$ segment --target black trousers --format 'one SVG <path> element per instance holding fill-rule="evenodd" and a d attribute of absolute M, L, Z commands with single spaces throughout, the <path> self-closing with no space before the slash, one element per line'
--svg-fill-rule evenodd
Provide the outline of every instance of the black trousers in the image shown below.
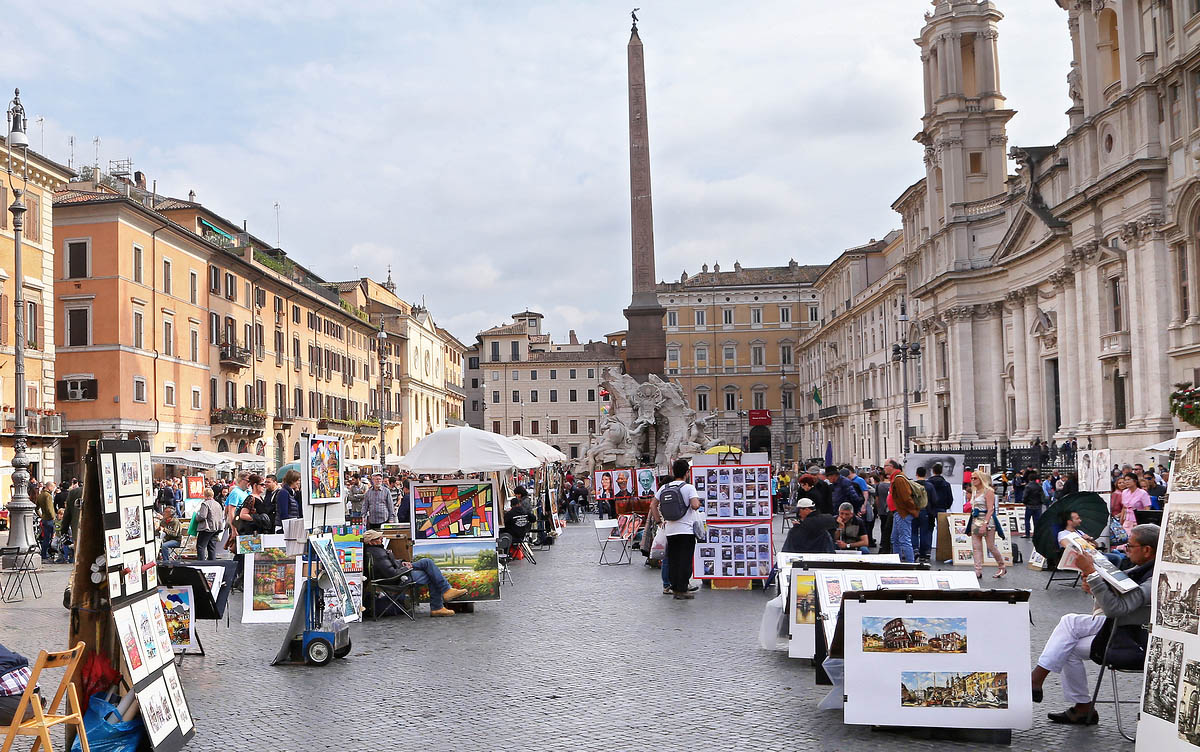
<path fill-rule="evenodd" d="M 669 535 L 667 539 L 666 555 L 669 577 L 672 589 L 676 593 L 687 593 L 692 573 L 694 552 L 696 541 L 695 535 L 690 532 L 685 534 Z"/>
<path fill-rule="evenodd" d="M 881 530 L 879 540 L 879 553 L 892 553 L 891 539 L 891 535 L 893 523 L 893 512 L 889 511 L 885 511 L 880 517 Z"/>

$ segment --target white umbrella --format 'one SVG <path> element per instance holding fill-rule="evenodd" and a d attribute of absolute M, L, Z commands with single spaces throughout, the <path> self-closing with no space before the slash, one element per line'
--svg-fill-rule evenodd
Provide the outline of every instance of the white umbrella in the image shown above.
<path fill-rule="evenodd" d="M 394 454 L 388 454 L 385 456 L 385 460 L 384 464 L 388 466 L 400 465 L 404 458 L 400 455 Z"/>
<path fill-rule="evenodd" d="M 465 426 L 455 426 L 441 429 L 421 439 L 398 463 L 400 468 L 416 473 L 439 474 L 490 472 L 509 470 L 513 468 L 530 469 L 541 465 L 542 461 L 516 442 L 500 435 Z"/>
<path fill-rule="evenodd" d="M 1143 449 L 1143 451 L 1152 452 L 1166 452 L 1175 451 L 1176 447 L 1176 438 L 1172 438 Z"/>
<path fill-rule="evenodd" d="M 566 456 L 560 451 L 540 440 L 518 435 L 509 438 L 522 446 L 535 456 L 547 462 L 559 462 L 566 461 Z"/>
<path fill-rule="evenodd" d="M 182 450 L 178 451 L 151 455 L 152 463 L 162 465 L 193 467 L 204 469 L 210 469 L 225 462 L 224 458 L 214 453 L 196 450 Z"/>

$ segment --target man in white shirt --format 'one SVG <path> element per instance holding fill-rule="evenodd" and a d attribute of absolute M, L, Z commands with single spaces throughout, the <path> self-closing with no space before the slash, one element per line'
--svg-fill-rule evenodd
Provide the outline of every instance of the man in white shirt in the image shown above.
<path fill-rule="evenodd" d="M 649 511 L 652 516 L 658 520 L 666 535 L 667 545 L 664 566 L 668 567 L 671 590 L 676 600 L 693 599 L 694 595 L 689 589 L 696 541 L 693 524 L 701 519 L 698 511 L 701 500 L 694 487 L 686 481 L 691 467 L 685 459 L 677 459 L 671 468 L 674 480 L 659 489 Z M 664 518 L 660 506 L 664 493 L 677 493 L 681 494 L 687 510 L 680 519 L 670 520 Z"/>

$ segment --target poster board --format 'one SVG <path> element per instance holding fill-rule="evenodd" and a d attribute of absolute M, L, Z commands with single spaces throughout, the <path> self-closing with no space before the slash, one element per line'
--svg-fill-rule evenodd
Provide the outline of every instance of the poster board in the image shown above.
<path fill-rule="evenodd" d="M 160 607 L 165 620 L 166 629 L 170 639 L 170 644 L 174 652 L 185 652 L 190 648 L 197 647 L 195 627 L 196 610 L 193 588 L 187 585 L 179 586 L 165 586 L 159 585 L 158 592 Z"/>
<path fill-rule="evenodd" d="M 949 560 L 953 566 L 974 566 L 971 537 L 967 532 L 967 526 L 971 515 L 963 513 L 951 513 L 949 514 L 940 514 L 938 526 L 939 534 L 938 559 L 942 560 L 943 547 L 941 541 L 942 530 L 948 536 L 950 553 Z M 995 539 L 997 547 L 1004 557 L 1006 568 L 1013 565 L 1012 549 L 1014 544 L 1013 535 L 1009 531 L 1012 521 L 1010 517 L 1000 513 L 1000 523 L 1005 526 L 1005 538 L 1001 538 L 998 533 Z M 983 566 L 998 566 L 985 544 L 983 550 Z M 945 528 L 942 527 L 941 518 L 945 518 Z"/>
<path fill-rule="evenodd" d="M 417 542 L 428 540 L 437 541 L 468 539 L 495 540 L 503 523 L 496 485 L 488 481 L 451 481 L 434 483 L 410 481 L 410 529 L 413 540 Z"/>
<path fill-rule="evenodd" d="M 1089 449 L 1077 451 L 1076 456 L 1076 468 L 1079 484 L 1079 490 L 1107 494 L 1112 491 L 1111 470 L 1111 449 Z"/>
<path fill-rule="evenodd" d="M 765 579 L 770 573 L 774 556 L 772 524 L 769 519 L 764 521 L 739 523 L 731 522 L 714 522 L 710 519 L 707 529 L 708 537 L 706 541 L 698 541 L 695 547 L 693 577 L 700 579 Z"/>
<path fill-rule="evenodd" d="M 286 543 L 282 534 L 261 536 L 261 551 L 246 554 L 244 570 L 246 582 L 243 594 L 242 623 L 289 623 L 296 607 L 302 576 L 301 557 L 286 555 Z"/>
<path fill-rule="evenodd" d="M 1176 453 L 1169 480 L 1169 503 L 1165 508 L 1152 589 L 1151 635 L 1148 648 L 1136 745 L 1137 752 L 1193 749 L 1200 744 L 1200 579 L 1200 467 L 1200 431 L 1179 432 L 1176 438 Z"/>
<path fill-rule="evenodd" d="M 339 561 L 332 535 L 309 536 L 309 543 L 313 548 L 324 572 L 324 576 L 329 582 L 325 589 L 333 593 L 332 601 L 328 596 L 325 600 L 326 611 L 333 611 L 334 623 L 351 623 L 359 620 L 359 612 L 352 595 L 349 583 Z"/>
<path fill-rule="evenodd" d="M 965 475 L 967 471 L 965 455 L 961 454 L 934 452 L 913 452 L 905 456 L 903 472 L 905 476 L 912 481 L 916 479 L 916 470 L 921 467 L 926 468 L 927 473 L 926 480 L 933 477 L 933 464 L 942 463 L 942 474 L 951 487 L 953 499 L 951 511 L 961 512 L 965 501 L 964 487 Z"/>
<path fill-rule="evenodd" d="M 931 592 L 905 591 L 898 593 L 867 593 L 843 601 L 845 676 L 844 722 L 848 724 L 956 728 L 1027 729 L 1032 726 L 1028 592 L 1015 591 Z"/>
<path fill-rule="evenodd" d="M 301 492 L 305 501 L 302 505 L 308 529 L 318 526 L 333 526 L 342 525 L 346 522 L 344 473 L 345 469 L 344 439 L 338 436 L 301 434 Z"/>
<path fill-rule="evenodd" d="M 153 500 L 149 470 L 150 460 L 146 445 L 137 440 L 104 440 L 97 442 L 96 450 L 104 512 L 103 517 L 106 573 L 111 601 L 115 609 L 135 597 L 157 588 L 156 562 L 158 549 L 154 531 Z"/>
<path fill-rule="evenodd" d="M 596 500 L 626 499 L 633 498 L 635 494 L 636 472 L 634 468 L 618 468 L 610 470 L 598 470 L 593 473 L 593 493 Z"/>
<path fill-rule="evenodd" d="M 811 658 L 815 656 L 817 612 L 817 571 L 806 571 L 795 567 L 790 573 L 788 594 L 789 634 L 790 635 L 788 653 L 790 658 Z"/>
<path fill-rule="evenodd" d="M 690 471 L 692 484 L 703 501 L 705 512 L 710 521 L 770 519 L 772 514 L 771 469 L 769 465 L 730 465 L 692 467 Z"/>
<path fill-rule="evenodd" d="M 205 496 L 206 484 L 203 476 L 185 476 L 183 486 L 183 497 L 184 513 L 185 519 L 191 518 L 199 508 Z"/>

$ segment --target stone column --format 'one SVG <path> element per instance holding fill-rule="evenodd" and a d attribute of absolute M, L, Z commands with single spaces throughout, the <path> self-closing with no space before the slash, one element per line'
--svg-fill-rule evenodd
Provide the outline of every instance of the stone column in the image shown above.
<path fill-rule="evenodd" d="M 1099 366 L 1096 356 L 1098 341 L 1096 313 L 1099 309 L 1094 290 L 1089 283 L 1088 264 L 1097 251 L 1098 244 L 1094 241 L 1074 248 L 1071 253 L 1074 270 L 1074 280 L 1077 335 L 1075 339 L 1079 398 L 1076 429 L 1076 435 L 1089 432 L 1103 419 L 1098 414 L 1099 406 L 1103 404 L 1103 396 L 1099 387 Z M 1097 303 L 1094 310 L 1089 307 L 1089 303 Z"/>
<path fill-rule="evenodd" d="M 933 109 L 933 102 L 935 97 L 933 73 L 930 66 L 931 59 L 930 55 L 926 53 L 921 55 L 923 74 L 924 100 L 924 113 L 927 114 L 931 113 Z"/>
<path fill-rule="evenodd" d="M 986 311 L 990 319 L 989 330 L 990 367 L 991 374 L 989 387 L 991 391 L 991 398 L 993 415 L 992 430 L 994 440 L 999 442 L 1008 439 L 1006 394 L 1005 383 L 1005 370 L 1006 355 L 1003 334 L 1003 317 L 1004 309 L 1003 302 L 996 302 L 986 305 Z"/>
<path fill-rule="evenodd" d="M 1121 277 L 1121 290 L 1124 321 L 1115 326 L 1110 314 L 1102 327 L 1102 332 L 1123 331 L 1127 332 L 1154 331 L 1140 329 L 1144 321 L 1142 298 L 1148 292 L 1143 288 L 1145 263 L 1137 247 L 1140 243 L 1127 224 L 1122 231 L 1122 238 L 1126 247 L 1124 273 Z M 1149 391 L 1162 386 L 1150 380 L 1147 348 L 1130 336 L 1130 385 L 1131 403 L 1128 407 L 1127 428 L 1139 428 L 1144 422 Z M 1104 278 L 1102 292 L 1105 296 L 1106 304 L 1102 310 L 1111 311 L 1111 283 Z M 1165 295 L 1166 291 L 1149 290 L 1150 295 Z"/>
<path fill-rule="evenodd" d="M 958 441 L 971 441 L 979 439 L 975 424 L 974 346 L 972 321 L 974 314 L 974 306 L 960 306 L 951 309 L 948 313 L 949 336 L 948 343 L 950 358 L 948 363 L 950 383 L 951 416 L 950 439 Z"/>
<path fill-rule="evenodd" d="M 948 35 L 941 35 L 938 39 L 937 43 L 939 86 L 938 99 L 946 97 L 950 90 L 950 86 L 949 39 Z"/>
<path fill-rule="evenodd" d="M 1014 363 L 1015 429 L 1013 433 L 1014 438 L 1029 439 L 1029 392 L 1026 359 L 1027 328 L 1025 323 L 1024 294 L 1020 289 L 1006 294 L 1006 301 L 1011 305 L 1013 329 Z"/>
<path fill-rule="evenodd" d="M 978 86 L 981 96 L 988 94 L 1000 94 L 1000 89 L 997 77 L 997 52 L 996 48 L 998 33 L 996 29 L 990 28 L 978 35 L 984 38 L 983 51 L 983 63 L 984 77 Z"/>
<path fill-rule="evenodd" d="M 1193 238 L 1185 243 L 1183 251 L 1187 255 L 1189 315 L 1185 323 L 1193 323 L 1200 322 L 1200 285 L 1198 281 L 1200 277 L 1200 252 L 1198 248 L 1200 242 Z"/>
<path fill-rule="evenodd" d="M 1038 293 L 1036 285 L 1027 289 L 1025 299 L 1025 330 L 1020 335 L 1025 344 L 1029 409 L 1029 431 L 1030 437 L 1044 440 L 1048 439 L 1043 420 L 1045 410 L 1044 389 L 1044 377 L 1040 352 L 1040 343 L 1032 337 L 1029 331 L 1038 318 Z"/>
<path fill-rule="evenodd" d="M 1167 244 L 1159 229 L 1162 223 L 1158 214 L 1138 219 L 1137 228 L 1141 246 L 1143 282 L 1141 288 L 1146 297 L 1142 309 L 1144 319 L 1141 327 L 1133 331 L 1166 333 L 1170 317 L 1170 297 L 1166 292 L 1173 281 Z M 1148 348 L 1146 359 L 1148 376 L 1144 398 L 1144 425 L 1147 430 L 1171 431 L 1173 424 L 1169 402 L 1170 382 L 1169 357 L 1165 346 Z M 1133 341 L 1132 348 L 1137 349 L 1140 343 Z"/>
<path fill-rule="evenodd" d="M 1058 345 L 1059 351 L 1060 379 L 1060 397 L 1063 407 L 1063 425 L 1060 431 L 1069 436 L 1074 434 L 1079 420 L 1079 400 L 1082 392 L 1080 381 L 1075 340 L 1080 336 L 1077 326 L 1074 274 L 1068 266 L 1061 274 Z"/>
<path fill-rule="evenodd" d="M 961 96 L 963 91 L 962 59 L 961 46 L 961 33 L 951 32 L 948 36 L 948 47 L 950 51 L 949 64 L 949 72 L 950 78 L 948 91 L 952 94 Z"/>

